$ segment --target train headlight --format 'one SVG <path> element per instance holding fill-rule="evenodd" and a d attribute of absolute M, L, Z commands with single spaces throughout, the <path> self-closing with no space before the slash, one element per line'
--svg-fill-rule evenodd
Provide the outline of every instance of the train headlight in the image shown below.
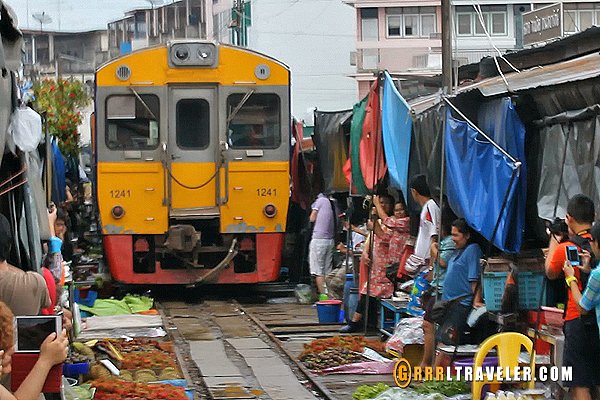
<path fill-rule="evenodd" d="M 277 213 L 277 209 L 275 205 L 271 204 L 269 204 L 265 206 L 263 210 L 264 215 L 269 218 L 273 218 L 275 217 Z"/>
<path fill-rule="evenodd" d="M 123 207 L 119 205 L 115 205 L 111 210 L 111 213 L 113 217 L 113 218 L 118 219 L 122 218 L 125 214 L 125 211 Z"/>
<path fill-rule="evenodd" d="M 175 50 L 174 54 L 177 59 L 181 61 L 185 61 L 190 57 L 189 48 L 188 50 L 187 46 L 178 46 Z"/>
<path fill-rule="evenodd" d="M 218 46 L 214 43 L 205 41 L 189 40 L 183 40 L 179 41 L 174 41 L 169 43 L 169 63 L 170 67 L 205 67 L 214 68 L 218 63 Z"/>

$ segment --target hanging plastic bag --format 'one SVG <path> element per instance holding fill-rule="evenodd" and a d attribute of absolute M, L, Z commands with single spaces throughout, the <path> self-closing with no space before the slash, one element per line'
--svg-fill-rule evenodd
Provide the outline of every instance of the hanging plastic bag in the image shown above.
<path fill-rule="evenodd" d="M 40 115 L 29 107 L 19 107 L 12 113 L 9 130 L 12 134 L 13 142 L 24 152 L 30 152 L 36 149 L 42 139 L 42 123 Z"/>

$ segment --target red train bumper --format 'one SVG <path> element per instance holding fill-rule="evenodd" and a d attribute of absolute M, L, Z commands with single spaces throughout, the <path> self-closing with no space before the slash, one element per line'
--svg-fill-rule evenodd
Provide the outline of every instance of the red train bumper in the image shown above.
<path fill-rule="evenodd" d="M 133 265 L 133 237 L 129 235 L 105 235 L 104 240 L 105 256 L 113 279 L 119 283 L 151 285 L 163 284 L 172 285 L 183 285 L 193 283 L 210 271 L 209 269 L 162 269 L 160 263 L 156 261 L 155 272 L 141 273 L 134 272 Z M 254 272 L 240 273 L 235 273 L 233 263 L 222 271 L 218 277 L 217 284 L 243 284 L 276 281 L 279 276 L 284 238 L 284 233 L 267 233 L 256 235 L 257 266 Z"/>

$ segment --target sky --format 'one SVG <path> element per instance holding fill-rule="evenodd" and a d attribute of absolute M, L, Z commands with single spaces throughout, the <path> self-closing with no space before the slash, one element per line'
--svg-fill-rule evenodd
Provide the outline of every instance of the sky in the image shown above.
<path fill-rule="evenodd" d="M 150 2 L 146 0 L 4 0 L 15 12 L 17 16 L 19 29 L 40 29 L 40 23 L 33 18 L 33 14 L 45 12 L 53 21 L 43 25 L 43 30 L 74 32 L 99 29 L 106 29 L 108 22 L 123 17 L 125 11 L 133 9 L 150 7 Z"/>

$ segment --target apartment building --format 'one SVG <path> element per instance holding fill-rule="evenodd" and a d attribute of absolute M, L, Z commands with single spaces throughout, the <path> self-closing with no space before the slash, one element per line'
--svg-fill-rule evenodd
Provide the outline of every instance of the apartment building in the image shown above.
<path fill-rule="evenodd" d="M 212 1 L 200 0 L 178 0 L 166 5 L 138 8 L 125 13 L 124 17 L 108 23 L 108 37 L 109 51 L 111 58 L 138 49 L 169 41 L 173 39 L 196 38 L 205 39 L 213 37 Z"/>
<path fill-rule="evenodd" d="M 397 75 L 422 75 L 431 76 L 441 73 L 441 2 L 437 0 L 344 0 L 345 3 L 355 8 L 357 23 L 356 53 L 354 53 L 357 69 L 356 78 L 360 95 L 365 94 L 373 77 L 373 72 L 385 69 Z M 509 0 L 501 2 L 497 0 L 484 0 L 476 2 L 472 0 L 452 0 L 453 36 L 453 57 L 456 66 L 480 61 L 483 57 L 522 48 L 526 45 L 523 40 L 523 14 L 553 4 L 545 1 L 527 3 L 517 0 Z M 562 36 L 579 32 L 595 25 L 600 25 L 600 2 L 582 0 L 562 3 Z"/>

